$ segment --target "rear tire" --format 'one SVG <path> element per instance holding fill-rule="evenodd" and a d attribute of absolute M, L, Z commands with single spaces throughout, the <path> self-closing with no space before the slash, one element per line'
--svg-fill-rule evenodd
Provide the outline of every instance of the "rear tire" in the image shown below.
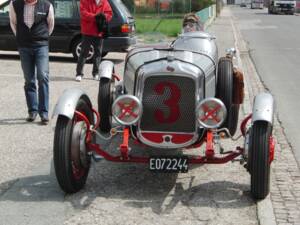
<path fill-rule="evenodd" d="M 237 128 L 238 123 L 239 109 L 239 104 L 233 104 L 233 66 L 232 61 L 230 58 L 222 57 L 224 58 L 220 58 L 218 66 L 217 90 L 217 94 L 216 97 L 220 99 L 225 104 L 227 111 L 227 117 L 222 126 L 223 127 L 228 128 L 232 137 L 235 133 Z"/>
<path fill-rule="evenodd" d="M 251 194 L 254 199 L 263 199 L 269 194 L 270 190 L 270 166 L 269 157 L 270 159 L 269 152 L 269 140 L 271 136 L 272 132 L 272 126 L 268 122 L 262 121 L 256 121 L 251 128 L 250 139 L 248 163 L 249 169 L 251 176 Z"/>
<path fill-rule="evenodd" d="M 77 123 L 82 123 L 82 121 L 77 120 L 76 115 L 71 119 L 70 119 L 63 115 L 59 115 L 57 119 L 54 138 L 54 143 L 53 154 L 55 171 L 56 177 L 60 186 L 64 192 L 69 193 L 73 193 L 77 192 L 83 188 L 86 182 L 90 166 L 90 156 L 86 154 L 85 157 L 85 165 L 78 161 L 75 163 L 73 154 L 72 149 L 72 145 L 73 129 Z M 93 115 L 87 102 L 82 98 L 77 102 L 76 110 L 86 115 L 92 123 L 91 119 Z M 76 152 L 77 155 L 81 152 Z"/>
<path fill-rule="evenodd" d="M 100 114 L 100 125 L 99 127 L 101 131 L 106 133 L 111 131 L 112 124 L 112 116 L 111 109 L 113 101 L 113 96 L 112 92 L 114 87 L 114 81 L 110 79 L 106 78 L 101 78 L 99 83 L 98 102 L 98 110 Z"/>
<path fill-rule="evenodd" d="M 76 62 L 77 62 L 80 54 L 81 46 L 81 38 L 76 38 L 73 43 L 72 46 L 72 54 Z M 86 60 L 87 63 L 92 63 L 93 61 L 94 55 L 94 51 L 95 50 L 91 49 L 89 54 Z"/>

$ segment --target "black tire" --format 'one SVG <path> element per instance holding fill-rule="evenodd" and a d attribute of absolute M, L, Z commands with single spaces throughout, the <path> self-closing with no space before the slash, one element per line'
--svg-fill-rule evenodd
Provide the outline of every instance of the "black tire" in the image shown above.
<path fill-rule="evenodd" d="M 81 38 L 77 38 L 73 41 L 72 46 L 72 54 L 74 58 L 74 59 L 77 63 L 79 57 L 80 51 L 77 49 L 82 47 L 80 47 L 81 45 Z M 93 60 L 94 55 L 93 53 L 89 56 L 88 57 L 86 61 L 87 63 L 91 63 Z"/>
<path fill-rule="evenodd" d="M 228 128 L 229 131 L 231 135 L 234 135 L 236 131 L 238 123 L 239 109 L 239 104 L 233 104 L 233 66 L 232 61 L 230 58 L 222 57 L 224 58 L 220 58 L 218 65 L 217 92 L 216 97 L 220 99 L 225 105 L 227 110 L 227 115 L 226 119 L 223 124 L 222 127 Z"/>
<path fill-rule="evenodd" d="M 99 83 L 98 100 L 98 110 L 100 114 L 100 125 L 99 127 L 101 131 L 106 133 L 111 131 L 112 124 L 112 116 L 111 109 L 113 101 L 113 94 L 112 94 L 114 82 L 110 79 L 106 78 L 101 78 Z"/>
<path fill-rule="evenodd" d="M 249 149 L 248 164 L 248 168 L 251 175 L 251 194 L 254 199 L 263 199 L 269 194 L 270 190 L 270 167 L 269 156 L 270 158 L 269 151 L 269 140 L 272 133 L 272 126 L 268 122 L 262 121 L 256 121 L 253 125 L 251 129 L 250 138 Z"/>
<path fill-rule="evenodd" d="M 71 153 L 71 144 L 73 128 L 76 123 L 76 115 L 72 120 L 59 114 L 57 121 L 54 138 L 54 143 L 53 154 L 55 171 L 56 177 L 60 186 L 64 192 L 69 193 L 73 193 L 77 192 L 83 188 L 86 182 L 90 166 L 90 156 L 86 154 L 86 165 L 84 166 L 80 164 L 79 168 L 75 168 Z M 93 115 L 91 111 L 89 106 L 85 100 L 80 98 L 75 109 L 85 114 L 90 120 L 90 123 Z"/>

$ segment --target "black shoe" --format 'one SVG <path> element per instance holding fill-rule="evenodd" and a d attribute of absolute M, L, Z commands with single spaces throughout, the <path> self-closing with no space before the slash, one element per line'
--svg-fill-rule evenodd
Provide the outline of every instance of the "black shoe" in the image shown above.
<path fill-rule="evenodd" d="M 49 118 L 45 116 L 42 116 L 41 119 L 41 124 L 44 125 L 48 125 L 49 121 Z"/>
<path fill-rule="evenodd" d="M 36 119 L 37 115 L 37 113 L 35 112 L 29 112 L 28 117 L 26 119 L 27 122 L 32 122 Z"/>

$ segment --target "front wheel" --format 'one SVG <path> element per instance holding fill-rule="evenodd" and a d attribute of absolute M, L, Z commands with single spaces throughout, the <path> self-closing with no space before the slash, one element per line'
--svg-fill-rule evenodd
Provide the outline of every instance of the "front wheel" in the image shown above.
<path fill-rule="evenodd" d="M 269 194 L 270 188 L 270 155 L 269 150 L 270 146 L 270 139 L 272 132 L 272 126 L 268 122 L 262 121 L 255 121 L 251 129 L 250 136 L 248 166 L 251 176 L 251 193 L 254 199 L 263 199 Z"/>
<path fill-rule="evenodd" d="M 74 193 L 82 189 L 86 182 L 90 166 L 90 157 L 87 153 L 86 144 L 85 140 L 87 128 L 85 122 L 81 120 L 74 113 L 74 117 L 70 119 L 65 116 L 61 115 L 58 116 L 55 130 L 54 143 L 53 153 L 55 172 L 58 182 L 63 191 L 67 193 Z M 77 103 L 76 110 L 84 114 L 89 118 L 90 122 L 93 115 L 91 111 L 89 106 L 85 100 L 81 98 Z"/>

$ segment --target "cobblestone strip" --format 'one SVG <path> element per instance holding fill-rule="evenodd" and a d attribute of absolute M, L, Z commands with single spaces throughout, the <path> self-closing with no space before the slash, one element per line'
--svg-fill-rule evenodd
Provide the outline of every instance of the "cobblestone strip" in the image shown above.
<path fill-rule="evenodd" d="M 300 173 L 299 166 L 294 156 L 292 148 L 288 141 L 283 128 L 279 120 L 277 115 L 275 115 L 273 131 L 276 140 L 275 159 L 272 164 L 271 183 L 271 192 L 270 196 L 277 224 L 300 224 Z M 261 81 L 250 56 L 247 45 L 243 39 L 238 27 L 237 22 L 233 20 L 233 27 L 235 28 L 237 36 L 237 45 L 241 61 L 240 64 L 242 67 L 245 75 L 246 87 L 246 91 L 249 96 L 245 103 L 244 110 L 246 114 L 250 112 L 253 97 L 262 91 L 267 91 L 267 87 L 265 87 L 262 81 Z"/>

